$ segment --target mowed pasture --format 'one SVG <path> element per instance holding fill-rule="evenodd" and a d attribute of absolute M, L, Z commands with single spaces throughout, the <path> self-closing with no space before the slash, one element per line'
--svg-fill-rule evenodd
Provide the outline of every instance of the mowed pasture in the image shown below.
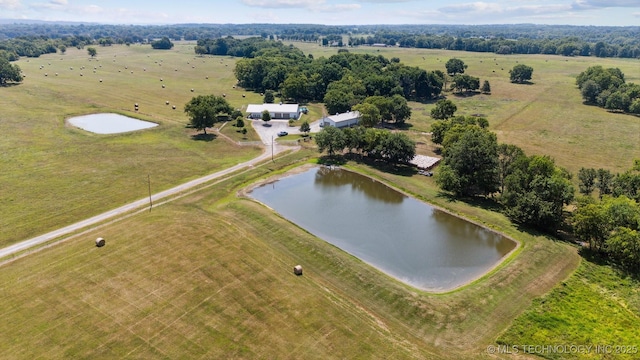
<path fill-rule="evenodd" d="M 486 350 L 533 301 L 570 276 L 581 261 L 575 248 L 540 235 L 523 232 L 498 213 L 441 196 L 431 178 L 398 176 L 359 164 L 348 165 L 441 207 L 509 235 L 523 244 L 519 251 L 485 277 L 449 294 L 428 294 L 403 285 L 297 227 L 254 202 L 236 197 L 237 191 L 256 180 L 284 171 L 317 155 L 314 150 L 301 150 L 168 204 L 88 232 L 57 245 L 3 265 L 0 274 L 0 353 L 7 358 L 429 358 L 487 358 Z M 13 130 L 1 139 L 3 167 L 12 171 L 0 175 L 4 201 L 5 182 L 25 199 L 11 195 L 13 210 L 33 207 L 24 220 L 6 211 L 15 227 L 5 231 L 5 203 L 2 207 L 2 234 L 57 228 L 63 214 L 69 223 L 145 195 L 149 171 L 154 191 L 174 184 L 257 155 L 258 149 L 238 147 L 220 138 L 209 141 L 193 141 L 181 109 L 173 110 L 164 101 L 179 104 L 161 86 L 173 70 L 183 104 L 197 93 L 226 93 L 233 106 L 262 101 L 259 95 L 233 88 L 231 58 L 210 57 L 193 60 L 192 45 L 180 44 L 172 51 L 155 51 L 141 46 L 97 48 L 99 61 L 90 60 L 85 50 L 70 49 L 66 55 L 50 55 L 51 63 L 70 61 L 97 66 L 125 56 L 142 70 L 114 68 L 111 72 L 121 85 L 113 95 L 99 86 L 108 84 L 105 76 L 83 83 L 94 72 L 69 75 L 70 88 L 62 90 L 39 67 L 50 63 L 42 58 L 18 63 L 29 76 L 23 85 L 0 89 L 12 96 L 0 98 L 0 104 L 14 116 L 1 115 L 0 128 Z M 66 126 L 63 114 L 72 115 L 109 110 L 162 124 L 156 129 L 124 135 L 99 136 Z M 413 135 L 427 142 L 429 104 L 414 104 Z M 589 145 L 578 143 L 575 164 L 564 164 L 553 146 L 546 150 L 564 167 L 580 167 Z M 418 50 L 380 49 L 405 61 L 424 61 Z M 496 84 L 490 79 L 494 93 L 487 99 L 505 112 L 519 100 L 499 102 Z M 203 91 L 195 83 L 209 85 L 214 75 L 196 72 L 208 67 L 220 70 L 220 80 Z M 597 166 L 625 169 L 632 156 L 617 164 L 615 159 Z M 476 96 L 456 101 L 461 112 L 476 113 L 461 103 L 482 99 Z M 609 118 L 638 118 L 610 114 L 596 108 L 583 107 Z M 509 134 L 499 130 L 488 109 L 485 113 L 501 138 Z M 105 237 L 108 245 L 98 249 L 93 242 L 97 236 Z M 291 268 L 300 263 L 305 275 L 296 278 Z M 620 143 L 610 143 L 601 151 L 615 153 Z M 444 52 L 463 59 L 475 53 Z M 444 56 L 429 60 L 444 67 Z M 90 192 L 77 186 L 83 182 L 93 186 Z M 138 99 L 130 103 L 122 89 Z M 140 105 L 139 115 L 132 111 L 134 102 Z M 162 70 L 169 63 L 185 65 Z M 151 73 L 150 62 L 162 73 Z M 469 66 L 468 73 L 484 79 Z M 316 48 L 328 54 L 337 50 Z M 137 192 L 126 187 L 134 182 Z M 528 124 L 520 123 L 522 133 Z"/>
<path fill-rule="evenodd" d="M 468 66 L 465 73 L 490 82 L 492 95 L 459 96 L 449 91 L 443 94 L 455 103 L 458 109 L 456 114 L 465 115 L 479 114 L 489 119 L 490 129 L 498 134 L 498 141 L 519 146 L 529 155 L 536 154 L 548 155 L 555 159 L 557 164 L 575 173 L 582 167 L 604 168 L 617 172 L 624 171 L 632 166 L 634 158 L 640 158 L 640 117 L 609 112 L 598 107 L 583 105 L 580 92 L 575 83 L 575 77 L 590 66 L 600 65 L 606 68 L 621 68 L 627 82 L 640 83 L 640 59 L 621 59 L 586 57 L 567 57 L 551 55 L 499 55 L 492 53 L 483 53 L 439 50 L 392 48 L 360 47 L 347 49 L 351 52 L 377 54 L 390 58 L 397 57 L 405 64 L 431 70 L 446 71 L 445 63 L 452 58 L 459 58 Z M 433 121 L 429 116 L 433 103 L 424 104 L 415 102 L 410 104 L 412 108 L 411 129 L 419 133 L 428 132 Z M 534 69 L 531 84 L 511 84 L 509 78 L 509 72 L 516 64 L 526 64 Z M 322 56 L 328 57 L 338 52 L 337 48 L 324 48 L 314 44 L 296 42 L 292 44 L 317 57 Z"/>
<path fill-rule="evenodd" d="M 314 156 L 313 150 L 301 150 L 175 201 L 103 227 L 4 265 L 0 277 L 0 317 L 0 350 L 6 358 L 114 358 L 373 358 L 418 359 L 485 358 L 485 350 L 516 315 L 528 306 L 532 298 L 544 294 L 573 271 L 580 260 L 574 248 L 518 231 L 501 215 L 477 208 L 465 215 L 518 239 L 523 245 L 519 253 L 493 271 L 491 275 L 449 294 L 430 294 L 410 288 L 292 224 L 251 200 L 236 197 L 236 192 L 248 184 L 288 169 Z M 405 179 L 358 166 L 359 170 L 430 198 L 430 183 L 415 177 Z M 465 213 L 470 208 L 462 203 L 449 203 L 451 211 Z M 107 245 L 98 249 L 93 242 L 96 237 L 104 237 Z M 304 275 L 295 277 L 292 266 L 302 264 Z"/>
<path fill-rule="evenodd" d="M 235 60 L 227 57 L 194 57 L 193 44 L 178 44 L 173 50 L 163 51 L 140 45 L 97 47 L 98 56 L 90 59 L 86 49 L 69 48 L 65 54 L 50 54 L 39 58 L 21 59 L 17 63 L 27 76 L 22 84 L 0 88 L 0 155 L 0 247 L 58 228 L 148 196 L 149 178 L 154 193 L 257 156 L 260 148 L 237 146 L 221 137 L 208 142 L 191 139 L 197 131 L 185 127 L 189 121 L 182 108 L 193 96 L 209 94 L 225 95 L 233 107 L 241 108 L 249 102 L 261 101 L 259 95 L 232 88 L 236 82 L 232 72 Z M 104 112 L 114 112 L 161 124 L 153 129 L 123 134 L 97 135 L 72 127 L 64 121 L 72 116 Z M 140 111 L 133 111 L 137 102 Z M 247 136 L 256 137 L 251 131 Z"/>

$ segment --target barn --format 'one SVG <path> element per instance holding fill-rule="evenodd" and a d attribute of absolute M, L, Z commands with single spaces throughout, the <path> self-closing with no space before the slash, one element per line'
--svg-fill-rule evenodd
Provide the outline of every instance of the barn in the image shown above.
<path fill-rule="evenodd" d="M 246 111 L 249 117 L 253 119 L 261 119 L 263 111 L 267 110 L 269 112 L 272 119 L 283 119 L 287 120 L 292 119 L 298 119 L 300 115 L 300 108 L 298 104 L 281 104 L 283 103 L 276 104 L 267 103 L 263 104 L 249 104 Z"/>
<path fill-rule="evenodd" d="M 360 119 L 360 113 L 357 111 L 345 112 L 347 113 L 338 114 L 331 116 L 321 118 L 320 126 L 324 127 L 325 126 L 331 126 L 339 128 L 352 126 L 357 125 Z"/>

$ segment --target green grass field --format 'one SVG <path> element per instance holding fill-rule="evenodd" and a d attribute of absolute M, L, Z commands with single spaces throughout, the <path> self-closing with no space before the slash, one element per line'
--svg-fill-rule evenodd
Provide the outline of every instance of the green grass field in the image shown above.
<path fill-rule="evenodd" d="M 554 158 L 558 164 L 575 173 L 582 167 L 605 168 L 620 173 L 631 166 L 634 158 L 640 157 L 640 117 L 610 113 L 597 107 L 582 105 L 581 95 L 575 84 L 575 77 L 590 66 L 616 67 L 621 69 L 627 82 L 640 83 L 640 60 L 584 57 L 571 57 L 536 55 L 504 55 L 440 50 L 360 47 L 347 50 L 356 53 L 371 53 L 383 55 L 388 58 L 397 57 L 407 65 L 446 72 L 445 63 L 449 58 L 460 58 L 468 67 L 464 73 L 490 81 L 492 94 L 461 97 L 450 92 L 444 94 L 458 106 L 457 114 L 466 115 L 481 114 L 489 120 L 491 130 L 498 133 L 498 141 L 518 145 L 528 154 L 546 154 Z M 429 116 L 433 104 L 414 103 L 410 103 L 412 108 L 411 129 L 420 132 L 429 132 L 432 120 Z M 534 68 L 532 85 L 521 85 L 509 83 L 509 71 L 517 64 L 525 64 Z M 294 43 L 306 53 L 312 53 L 316 58 L 320 56 L 328 57 L 338 52 L 336 48 L 323 48 L 313 43 Z"/>
<path fill-rule="evenodd" d="M 312 148 L 285 155 L 152 210 L 105 225 L 1 266 L 0 278 L 0 354 L 7 359 L 46 358 L 311 358 L 476 359 L 513 356 L 488 355 L 486 347 L 500 343 L 599 343 L 639 341 L 633 330 L 640 327 L 637 283 L 620 277 L 609 268 L 582 260 L 573 245 L 519 229 L 494 210 L 443 197 L 430 177 L 396 175 L 350 161 L 346 166 L 390 184 L 425 201 L 517 239 L 522 247 L 488 275 L 449 294 L 429 294 L 406 286 L 292 224 L 262 206 L 236 195 L 247 185 L 314 160 L 318 153 Z M 234 107 L 261 100 L 260 95 L 233 88 L 233 59 L 217 57 L 195 58 L 190 44 L 178 44 L 173 51 L 155 51 L 143 46 L 98 48 L 98 59 L 90 60 L 85 50 L 69 49 L 67 54 L 19 61 L 28 78 L 23 84 L 0 89 L 1 116 L 0 246 L 51 230 L 146 196 L 148 174 L 155 192 L 256 156 L 260 149 L 233 144 L 244 139 L 229 122 L 221 131 L 225 136 L 209 141 L 194 141 L 181 106 L 196 94 L 224 93 Z M 583 70 L 578 64 L 597 59 L 548 57 L 505 57 L 534 67 L 534 85 L 516 87 L 500 74 L 489 78 L 494 94 L 455 100 L 462 114 L 484 112 L 502 141 L 521 145 L 528 153 L 549 153 L 562 165 L 574 170 L 584 165 L 624 170 L 640 153 L 638 117 L 611 114 L 582 104 L 570 77 Z M 155 129 L 122 135 L 95 135 L 67 126 L 63 120 L 71 115 L 112 111 L 160 123 Z M 380 49 L 387 57 L 398 56 L 405 62 L 432 69 L 454 55 L 469 64 L 468 74 L 482 77 L 473 62 L 486 73 L 492 71 L 487 61 L 496 55 L 453 52 L 428 52 L 406 49 Z M 413 104 L 412 136 L 420 141 L 420 152 L 434 151 L 427 137 L 430 104 Z M 640 69 L 629 61 L 597 58 L 623 69 L 629 81 L 640 81 Z M 610 137 L 608 130 L 618 134 L 595 146 L 581 136 Z M 584 129 L 585 118 L 601 127 L 594 135 Z M 107 239 L 107 246 L 97 249 L 92 241 L 99 235 Z M 321 116 L 322 106 L 312 103 L 310 116 Z M 291 269 L 302 263 L 305 275 L 296 278 Z M 318 56 L 337 51 L 308 46 Z M 566 144 L 565 137 L 575 132 L 576 142 Z M 583 323 L 571 319 L 592 314 Z M 135 102 L 141 104 L 138 115 L 132 110 Z M 248 132 L 247 141 L 255 140 L 255 133 Z M 535 329 L 548 329 L 536 338 Z M 589 312 L 594 306 L 608 311 Z M 615 325 L 620 331 L 606 335 Z M 553 320 L 564 326 L 548 326 Z M 178 105 L 175 111 L 165 101 Z"/>

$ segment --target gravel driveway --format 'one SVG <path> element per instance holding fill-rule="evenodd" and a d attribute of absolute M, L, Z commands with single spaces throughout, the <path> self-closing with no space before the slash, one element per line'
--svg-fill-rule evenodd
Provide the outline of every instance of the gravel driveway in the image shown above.
<path fill-rule="evenodd" d="M 300 134 L 299 127 L 302 122 L 298 120 L 293 128 L 288 125 L 288 120 L 271 120 L 267 123 L 261 120 L 247 120 L 251 122 L 253 127 L 256 131 L 265 145 L 271 145 L 272 139 L 274 140 L 278 138 L 278 132 L 285 131 L 291 134 Z M 310 123 L 311 133 L 314 133 L 320 131 L 320 120 Z"/>

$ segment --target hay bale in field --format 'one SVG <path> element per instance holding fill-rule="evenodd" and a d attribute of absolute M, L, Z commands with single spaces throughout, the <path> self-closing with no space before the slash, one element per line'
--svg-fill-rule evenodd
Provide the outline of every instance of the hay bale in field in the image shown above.
<path fill-rule="evenodd" d="M 98 237 L 95 241 L 96 246 L 99 247 L 103 247 L 105 244 L 105 239 L 101 237 Z"/>
<path fill-rule="evenodd" d="M 172 107 L 175 111 L 176 107 L 174 104 Z"/>
<path fill-rule="evenodd" d="M 190 91 L 193 92 L 194 92 L 194 89 L 192 87 Z"/>
<path fill-rule="evenodd" d="M 162 88 L 165 88 L 165 85 L 163 83 Z"/>
<path fill-rule="evenodd" d="M 169 101 L 166 101 L 166 105 L 169 105 Z"/>
<path fill-rule="evenodd" d="M 300 276 L 303 274 L 303 270 L 301 265 L 296 265 L 295 267 L 294 265 L 293 271 L 295 275 Z"/>

